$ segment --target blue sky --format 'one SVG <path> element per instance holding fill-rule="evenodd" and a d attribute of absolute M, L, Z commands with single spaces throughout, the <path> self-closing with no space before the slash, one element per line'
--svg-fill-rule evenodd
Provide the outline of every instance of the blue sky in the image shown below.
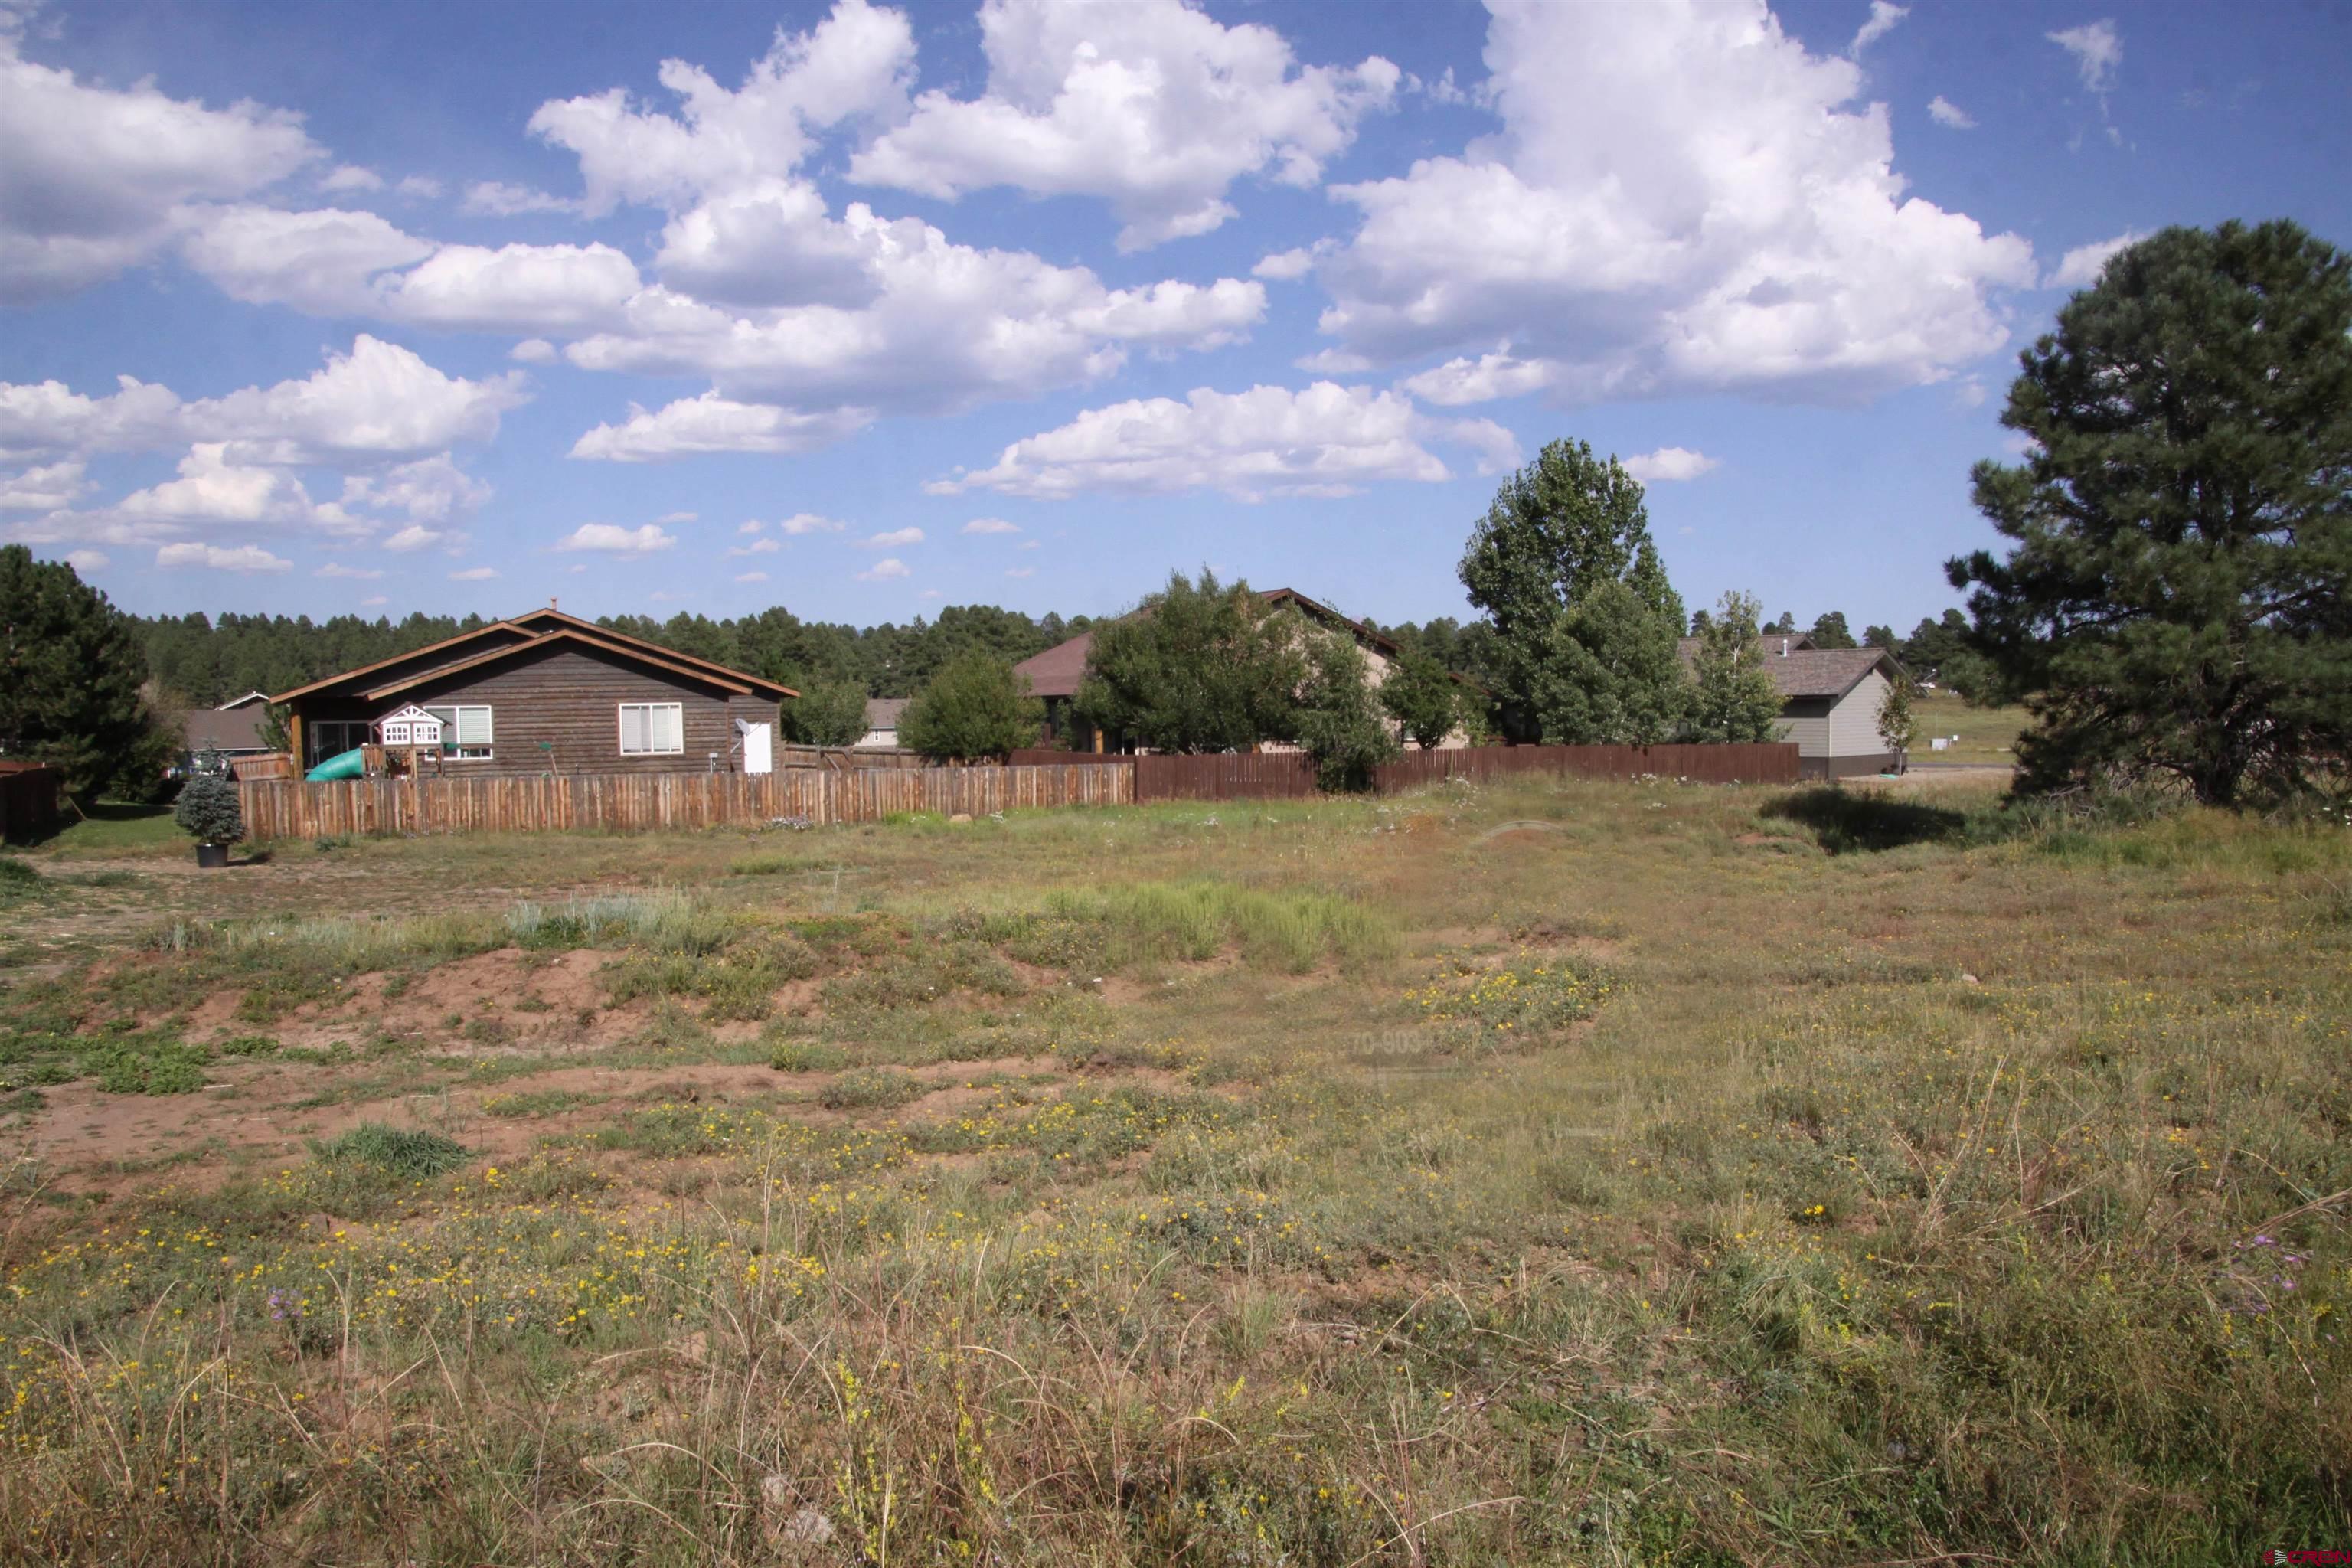
<path fill-rule="evenodd" d="M 1563 434 L 1622 456 L 1648 480 L 1652 526 L 1686 603 L 1743 588 L 1780 609 L 1907 626 L 1953 601 L 1939 563 L 1992 537 L 1967 503 L 1968 465 L 2005 449 L 1996 416 L 2018 352 L 2118 241 L 2170 224 L 2291 216 L 2338 244 L 2352 240 L 2350 5 L 1716 4 L 986 4 L 47 5 L 0 2 L 0 534 L 70 560 L 128 609 L 498 613 L 557 596 L 578 612 L 740 615 L 781 603 L 806 619 L 900 622 L 953 602 L 1102 613 L 1200 563 L 1387 620 L 1467 614 L 1453 566 L 1500 472 Z"/>

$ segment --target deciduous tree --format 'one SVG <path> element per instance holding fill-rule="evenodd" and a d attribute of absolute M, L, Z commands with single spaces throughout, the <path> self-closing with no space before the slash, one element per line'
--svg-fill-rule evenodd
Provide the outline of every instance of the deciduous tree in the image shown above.
<path fill-rule="evenodd" d="M 1274 611 L 1242 581 L 1226 587 L 1204 569 L 1196 583 L 1174 573 L 1162 591 L 1147 598 L 1138 613 L 1096 627 L 1085 675 L 1072 704 L 1078 718 L 1126 743 L 1174 753 L 1248 751 L 1265 740 L 1290 739 L 1299 688 L 1307 672 L 1303 654 L 1304 623 L 1294 611 Z"/>
<path fill-rule="evenodd" d="M 1692 740 L 1706 742 L 1762 742 L 1775 739 L 1782 703 L 1769 669 L 1757 625 L 1758 601 L 1738 592 L 1727 592 L 1702 631 L 1693 662 L 1694 695 L 1687 732 Z"/>
<path fill-rule="evenodd" d="M 782 704 L 782 721 L 789 738 L 802 744 L 827 747 L 851 747 L 867 732 L 866 690 L 861 685 L 844 679 L 822 678 L 793 685 L 801 696 Z"/>
<path fill-rule="evenodd" d="M 1303 637 L 1307 674 L 1299 689 L 1294 724 L 1296 742 L 1316 760 L 1319 785 L 1326 790 L 1360 790 L 1370 786 L 1373 768 L 1394 759 L 1402 750 L 1382 718 L 1381 708 L 1369 686 L 1367 661 L 1352 637 L 1332 631 L 1313 630 Z"/>
<path fill-rule="evenodd" d="M 976 647 L 950 658 L 920 693 L 911 700 L 900 716 L 899 731 L 902 743 L 934 759 L 962 761 L 1002 757 L 1014 748 L 1037 743 L 1044 725 L 1044 704 L 1029 695 L 1026 680 L 1013 670 L 1009 663 Z"/>
<path fill-rule="evenodd" d="M 1559 742 L 1638 742 L 1664 739 L 1679 721 L 1686 688 L 1675 652 L 1685 617 L 1649 534 L 1643 489 L 1614 458 L 1598 458 L 1585 442 L 1563 439 L 1546 444 L 1535 461 L 1506 480 L 1469 541 L 1459 572 L 1472 602 L 1486 611 L 1493 626 L 1498 721 L 1511 740 Z"/>
<path fill-rule="evenodd" d="M 1405 735 L 1425 749 L 1436 747 L 1465 721 L 1461 687 L 1444 667 L 1428 654 L 1407 652 L 1394 661 L 1378 691 L 1380 705 L 1398 724 Z"/>

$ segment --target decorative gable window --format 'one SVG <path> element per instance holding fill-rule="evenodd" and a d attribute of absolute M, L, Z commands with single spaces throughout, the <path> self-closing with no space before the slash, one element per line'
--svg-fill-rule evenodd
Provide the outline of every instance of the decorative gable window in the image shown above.
<path fill-rule="evenodd" d="M 493 754 L 492 709 L 487 705 L 426 706 L 422 711 L 441 723 L 441 751 L 445 758 L 461 761 L 491 759 Z"/>
<path fill-rule="evenodd" d="M 623 756 L 636 755 L 681 754 L 683 751 L 682 705 L 677 703 L 626 703 L 618 705 L 619 751 Z"/>

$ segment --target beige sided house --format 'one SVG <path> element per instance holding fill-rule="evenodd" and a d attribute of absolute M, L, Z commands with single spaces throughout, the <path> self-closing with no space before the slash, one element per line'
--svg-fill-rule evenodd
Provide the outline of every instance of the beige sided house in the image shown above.
<path fill-rule="evenodd" d="M 1765 660 L 1783 703 L 1779 738 L 1799 744 L 1801 777 L 1823 781 L 1874 774 L 1892 769 L 1899 761 L 1878 731 L 1877 715 L 1889 686 L 1904 673 L 1891 654 L 1881 648 L 1818 649 L 1803 633 L 1764 633 L 1761 638 Z M 1685 637 L 1679 649 L 1686 665 L 1695 658 L 1699 638 Z"/>

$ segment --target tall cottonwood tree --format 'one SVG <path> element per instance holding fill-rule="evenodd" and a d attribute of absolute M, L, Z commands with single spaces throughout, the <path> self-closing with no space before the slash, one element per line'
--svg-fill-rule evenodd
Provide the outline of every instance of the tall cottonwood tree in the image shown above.
<path fill-rule="evenodd" d="M 1649 534 L 1643 488 L 1613 457 L 1600 459 L 1582 440 L 1548 442 L 1533 463 L 1506 479 L 1469 541 L 1458 571 L 1472 602 L 1488 614 L 1493 628 L 1497 721 L 1508 740 L 1559 743 L 1650 742 L 1669 739 L 1682 717 L 1687 692 L 1676 652 L 1685 616 Z"/>
<path fill-rule="evenodd" d="M 2001 559 L 1983 550 L 1948 563 L 1954 586 L 1971 586 L 1972 646 L 1993 664 L 2005 693 L 2026 700 L 2036 721 L 2020 744 L 2023 785 L 2040 789 L 2115 768 L 2175 774 L 2208 803 L 2235 803 L 2252 780 L 2289 786 L 2315 756 L 2341 756 L 2352 743 L 2352 284 L 2347 255 L 2288 221 L 2167 230 L 2119 252 L 2022 358 L 2001 421 L 2031 440 L 2022 464 L 1979 463 L 1973 474 L 1975 504 L 2014 547 Z"/>

